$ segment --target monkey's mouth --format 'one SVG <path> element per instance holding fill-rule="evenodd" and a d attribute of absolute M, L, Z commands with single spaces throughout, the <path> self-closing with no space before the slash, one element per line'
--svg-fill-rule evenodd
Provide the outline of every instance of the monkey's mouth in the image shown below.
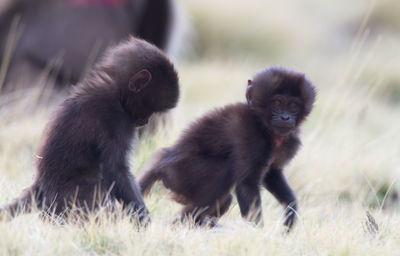
<path fill-rule="evenodd" d="M 289 134 L 295 127 L 295 126 L 288 124 L 273 124 L 272 127 L 275 132 L 279 134 L 286 135 L 284 134 Z"/>
<path fill-rule="evenodd" d="M 295 128 L 295 125 L 293 123 L 289 122 L 273 122 L 272 121 L 271 126 L 276 129 L 287 130 L 291 130 Z"/>
<path fill-rule="evenodd" d="M 285 130 L 286 129 L 290 130 L 294 128 L 294 126 L 290 125 L 273 125 L 274 128 L 279 129 Z"/>

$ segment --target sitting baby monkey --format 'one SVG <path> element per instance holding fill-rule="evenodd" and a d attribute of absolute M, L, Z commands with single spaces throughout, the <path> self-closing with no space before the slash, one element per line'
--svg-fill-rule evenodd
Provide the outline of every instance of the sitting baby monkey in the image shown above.
<path fill-rule="evenodd" d="M 263 70 L 255 75 L 253 79 L 249 80 L 246 93 L 247 103 L 237 103 L 212 111 L 193 123 L 173 146 L 162 150 L 157 154 L 149 168 L 145 172 L 139 183 L 143 194 L 148 193 L 151 187 L 157 180 L 161 180 L 165 186 L 173 192 L 175 200 L 184 205 L 180 219 L 192 218 L 197 225 L 214 225 L 216 220 L 228 210 L 232 200 L 231 191 L 234 187 L 242 216 L 248 220 L 258 223 L 262 220 L 261 210 L 260 185 L 264 186 L 285 208 L 285 219 L 284 223 L 289 230 L 295 221 L 297 206 L 297 201 L 294 193 L 287 182 L 283 174 L 283 168 L 295 155 L 300 145 L 299 132 L 299 127 L 311 110 L 316 96 L 315 87 L 305 78 L 304 74 L 282 68 L 273 67 Z"/>
<path fill-rule="evenodd" d="M 145 224 L 149 221 L 148 212 L 134 177 L 129 170 L 128 154 L 132 146 L 132 140 L 135 136 L 136 128 L 145 125 L 152 114 L 164 112 L 175 107 L 179 97 L 179 87 L 178 76 L 172 63 L 158 48 L 143 40 L 131 38 L 109 49 L 83 82 L 76 85 L 70 97 L 65 100 L 45 131 L 42 144 L 38 152 L 37 169 L 35 180 L 31 186 L 25 190 L 21 197 L 0 209 L 0 219 L 9 219 L 21 213 L 28 213 L 34 208 L 39 208 L 44 216 L 50 215 L 60 219 L 68 216 L 75 212 L 84 217 L 106 205 L 114 206 L 117 200 L 130 215 Z"/>

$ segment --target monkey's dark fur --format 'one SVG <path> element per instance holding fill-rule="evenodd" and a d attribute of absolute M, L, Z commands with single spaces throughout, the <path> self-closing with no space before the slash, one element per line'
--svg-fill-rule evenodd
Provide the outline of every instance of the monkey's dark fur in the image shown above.
<path fill-rule="evenodd" d="M 44 141 L 38 153 L 37 173 L 33 185 L 25 191 L 24 195 L 13 203 L 1 209 L 3 215 L 13 216 L 20 212 L 29 211 L 35 202 L 37 207 L 45 212 L 57 215 L 68 213 L 73 204 L 86 212 L 94 210 L 107 199 L 112 203 L 115 199 L 121 202 L 129 212 L 138 211 L 140 219 L 144 219 L 148 213 L 133 175 L 129 171 L 127 156 L 135 131 L 135 127 L 144 125 L 153 113 L 162 112 L 175 107 L 179 96 L 178 77 L 173 65 L 162 52 L 152 45 L 142 40 L 132 38 L 110 50 L 85 80 L 76 87 L 72 95 L 62 105 L 55 117 L 49 124 L 44 134 Z"/>
<path fill-rule="evenodd" d="M 248 103 L 239 103 L 227 106 L 207 114 L 192 124 L 174 145 L 159 152 L 141 178 L 139 183 L 143 194 L 147 194 L 152 186 L 157 180 L 161 180 L 165 186 L 173 192 L 175 200 L 184 205 L 180 219 L 192 217 L 197 225 L 214 224 L 217 218 L 227 211 L 232 200 L 231 190 L 235 189 L 236 194 L 242 216 L 257 223 L 261 221 L 261 209 L 260 186 L 265 186 L 285 208 L 285 225 L 289 228 L 294 224 L 297 207 L 297 201 L 294 193 L 288 184 L 283 174 L 283 168 L 295 155 L 300 145 L 299 132 L 299 126 L 310 112 L 315 98 L 315 90 L 312 84 L 305 78 L 304 74 L 282 68 L 268 68 L 256 74 L 253 80 L 249 80 L 246 95 Z"/>

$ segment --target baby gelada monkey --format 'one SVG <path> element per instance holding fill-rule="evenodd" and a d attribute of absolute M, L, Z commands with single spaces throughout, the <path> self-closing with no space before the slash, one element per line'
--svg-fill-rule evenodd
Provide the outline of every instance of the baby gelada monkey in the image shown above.
<path fill-rule="evenodd" d="M 51 215 L 66 216 L 74 206 L 81 210 L 84 214 L 96 210 L 104 203 L 113 204 L 116 200 L 121 202 L 126 210 L 141 221 L 148 220 L 148 213 L 138 186 L 129 169 L 127 158 L 135 132 L 135 128 L 145 125 L 152 114 L 166 111 L 176 106 L 179 95 L 178 77 L 173 65 L 165 55 L 155 46 L 143 40 L 132 38 L 112 48 L 111 48 L 84 81 L 75 86 L 71 96 L 65 100 L 53 119 L 48 125 L 43 137 L 43 143 L 38 152 L 37 173 L 33 185 L 27 189 L 21 197 L 0 210 L 1 216 L 12 217 L 19 213 L 29 212 L 34 206 Z"/>
<path fill-rule="evenodd" d="M 232 200 L 231 192 L 234 188 L 242 216 L 248 220 L 258 223 L 262 220 L 261 209 L 260 186 L 265 187 L 285 207 L 285 218 L 284 223 L 289 230 L 292 226 L 296 218 L 297 202 L 296 197 L 284 176 L 283 169 L 295 155 L 300 145 L 299 128 L 311 110 L 316 96 L 316 92 L 314 87 L 304 74 L 279 67 L 272 67 L 259 71 L 248 83 L 246 93 L 247 102 L 234 104 L 212 111 L 191 124 L 174 146 L 161 150 L 154 158 L 145 171 L 139 182 L 142 193 L 147 194 L 152 186 L 157 180 L 161 180 L 165 187 L 172 191 L 176 201 L 184 205 L 179 220 L 190 218 L 198 225 L 214 225 L 217 219 L 228 210 Z"/>

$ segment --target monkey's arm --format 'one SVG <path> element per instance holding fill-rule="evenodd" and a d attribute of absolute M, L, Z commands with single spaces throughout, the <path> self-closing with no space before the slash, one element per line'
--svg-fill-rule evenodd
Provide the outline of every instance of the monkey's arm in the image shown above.
<path fill-rule="evenodd" d="M 247 142 L 246 139 L 244 144 L 239 140 L 234 149 L 234 164 L 238 178 L 236 186 L 236 194 L 242 217 L 257 224 L 262 223 L 262 210 L 261 206 L 260 183 L 262 171 L 262 164 L 251 152 L 260 152 L 259 143 Z"/>
<path fill-rule="evenodd" d="M 138 185 L 135 180 L 134 176 L 129 172 L 128 164 L 126 158 L 126 150 L 123 150 L 124 147 L 113 147 L 110 144 L 106 154 L 103 154 L 103 168 L 102 168 L 104 179 L 106 182 L 106 186 L 114 185 L 111 192 L 114 197 L 123 203 L 123 207 L 130 213 L 138 213 L 139 220 L 142 222 L 146 218 L 148 218 L 148 211 L 146 207 L 143 199 Z"/>
<path fill-rule="evenodd" d="M 242 217 L 249 221 L 259 224 L 262 220 L 262 216 L 261 199 L 260 192 L 258 186 L 258 179 L 255 183 L 253 179 L 247 179 L 236 186 L 236 193 L 239 206 Z"/>
<path fill-rule="evenodd" d="M 295 194 L 289 185 L 285 177 L 284 177 L 282 169 L 278 168 L 271 167 L 271 168 L 264 177 L 263 184 L 268 191 L 273 194 L 273 195 L 285 208 L 285 219 L 284 223 L 288 228 L 290 230 L 294 223 L 296 218 L 296 213 L 298 206 L 297 200 Z"/>

